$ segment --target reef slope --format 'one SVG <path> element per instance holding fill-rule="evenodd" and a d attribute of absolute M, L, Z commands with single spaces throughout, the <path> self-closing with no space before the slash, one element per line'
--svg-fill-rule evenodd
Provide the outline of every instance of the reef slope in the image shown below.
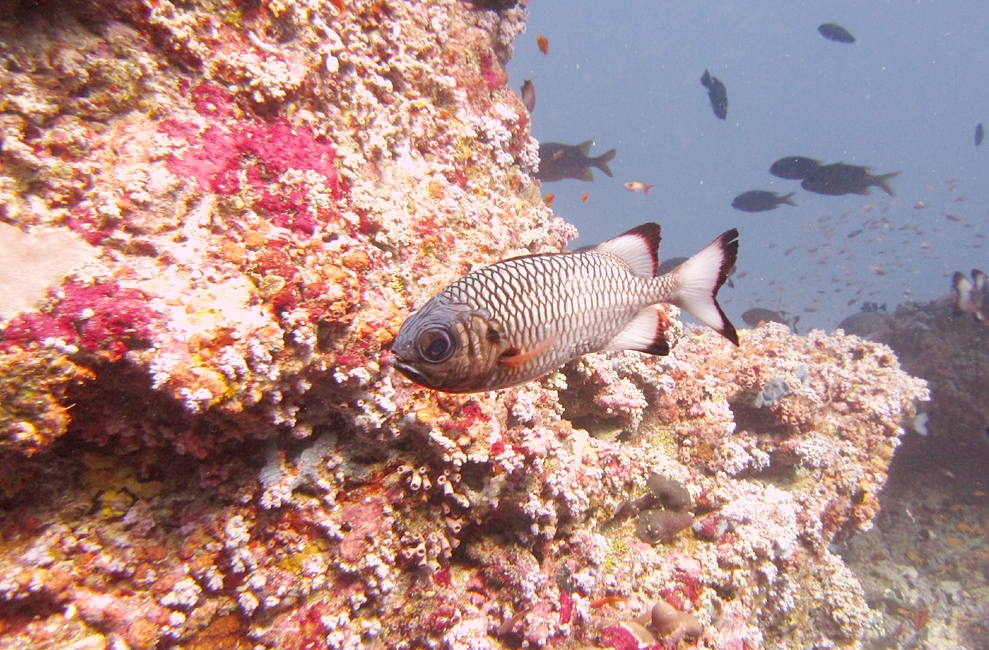
<path fill-rule="evenodd" d="M 0 281 L 17 295 L 0 306 L 0 642 L 7 648 L 187 648 L 638 647 L 651 642 L 633 620 L 661 600 L 695 618 L 664 641 L 712 648 L 856 646 L 870 618 L 861 586 L 828 544 L 870 525 L 904 419 L 927 388 L 901 371 L 890 349 L 852 336 L 793 336 L 780 326 L 743 333 L 741 348 L 673 322 L 674 355 L 659 359 L 632 353 L 589 356 L 539 382 L 495 393 L 449 396 L 415 387 L 385 365 L 386 350 L 404 317 L 441 287 L 474 267 L 513 255 L 561 251 L 577 233 L 540 202 L 528 116 L 503 70 L 526 13 L 513 3 L 296 1 L 175 3 L 159 1 L 51 3 L 0 1 L 0 127 L 3 133 L 0 221 L 23 232 L 18 268 L 0 259 Z M 653 472 L 688 491 L 690 526 L 647 542 L 636 532 L 643 517 L 664 518 L 642 500 Z"/>

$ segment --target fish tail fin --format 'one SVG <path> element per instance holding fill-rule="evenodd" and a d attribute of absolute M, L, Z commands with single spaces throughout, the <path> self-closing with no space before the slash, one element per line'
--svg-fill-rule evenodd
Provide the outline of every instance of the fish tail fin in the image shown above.
<path fill-rule="evenodd" d="M 617 152 L 616 149 L 612 149 L 594 159 L 593 165 L 605 173 L 607 176 L 612 177 L 613 175 L 607 164 L 610 161 L 615 158 Z"/>
<path fill-rule="evenodd" d="M 874 184 L 879 187 L 890 196 L 895 196 L 892 188 L 888 185 L 887 181 L 897 176 L 900 172 L 898 171 L 873 177 Z"/>
<path fill-rule="evenodd" d="M 650 190 L 654 188 L 656 186 L 654 185 L 648 185 L 644 186 L 644 194 L 648 195 Z"/>
<path fill-rule="evenodd" d="M 794 206 L 798 205 L 792 200 L 792 198 L 796 192 L 792 192 L 779 198 L 779 203 L 781 204 L 785 203 Z"/>
<path fill-rule="evenodd" d="M 679 290 L 675 304 L 722 335 L 737 346 L 739 342 L 737 332 L 724 313 L 717 301 L 717 293 L 726 280 L 736 261 L 739 242 L 737 229 L 730 229 L 717 238 L 677 268 L 675 272 L 679 279 Z"/>

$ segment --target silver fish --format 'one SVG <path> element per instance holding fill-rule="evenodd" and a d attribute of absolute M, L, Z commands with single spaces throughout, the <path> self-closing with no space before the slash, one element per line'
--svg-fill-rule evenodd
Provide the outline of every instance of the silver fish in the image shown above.
<path fill-rule="evenodd" d="M 676 304 L 738 346 L 737 333 L 717 303 L 716 295 L 737 260 L 738 230 L 730 229 L 671 272 L 657 277 L 660 225 L 648 222 L 585 252 L 531 255 L 505 260 L 471 273 L 442 290 L 403 323 L 392 347 L 392 365 L 414 382 L 437 390 L 460 393 L 500 389 L 533 380 L 585 354 L 598 351 L 635 350 L 658 355 L 668 354 L 667 319 L 653 306 L 660 303 Z"/>

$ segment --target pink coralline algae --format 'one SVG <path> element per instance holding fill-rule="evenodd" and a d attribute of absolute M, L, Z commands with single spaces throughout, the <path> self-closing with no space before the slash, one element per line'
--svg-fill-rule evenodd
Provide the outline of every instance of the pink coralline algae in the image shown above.
<path fill-rule="evenodd" d="M 0 330 L 0 349 L 7 350 L 18 348 L 27 349 L 51 339 L 59 341 L 61 346 L 72 345 L 91 353 L 100 353 L 111 361 L 119 360 L 129 348 L 147 346 L 151 338 L 151 324 L 159 316 L 146 305 L 146 297 L 140 290 L 123 288 L 113 284 L 83 285 L 69 282 L 60 287 L 49 308 L 50 313 L 29 312 L 15 317 Z"/>
<path fill-rule="evenodd" d="M 26 234 L 40 228 L 77 231 L 93 250 L 82 263 L 45 278 L 46 299 L 26 296 L 0 326 L 0 493 L 0 644 L 5 647 L 324 648 L 685 647 L 855 647 L 870 615 L 861 586 L 830 545 L 871 526 L 902 424 L 928 392 L 883 345 L 845 336 L 794 336 L 780 326 L 742 333 L 741 348 L 680 324 L 676 308 L 665 311 L 673 355 L 659 359 L 629 352 L 590 355 L 538 381 L 494 393 L 446 396 L 410 383 L 390 367 L 388 348 L 405 316 L 463 273 L 505 257 L 561 251 L 577 233 L 541 202 L 528 112 L 504 80 L 513 40 L 524 29 L 525 7 L 511 3 L 282 1 L 73 4 L 53 22 L 32 4 L 0 17 L 3 155 L 0 177 L 0 220 Z M 636 519 L 616 513 L 648 492 L 651 475 L 664 509 L 694 523 L 654 546 L 636 537 Z M 662 602 L 683 625 L 672 631 L 636 621 Z"/>

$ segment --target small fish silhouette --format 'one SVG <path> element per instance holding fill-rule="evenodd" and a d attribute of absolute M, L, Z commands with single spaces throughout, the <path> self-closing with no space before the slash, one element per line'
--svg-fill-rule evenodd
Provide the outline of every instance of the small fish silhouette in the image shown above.
<path fill-rule="evenodd" d="M 724 84 L 718 79 L 710 75 L 709 71 L 706 70 L 701 80 L 702 85 L 709 90 L 709 97 L 713 111 L 718 119 L 725 120 L 727 115 L 728 102 L 726 88 Z"/>
<path fill-rule="evenodd" d="M 525 79 L 521 87 L 521 92 L 520 96 L 526 109 L 530 114 L 534 111 L 536 99 L 534 86 L 530 79 Z"/>
<path fill-rule="evenodd" d="M 825 38 L 832 41 L 842 43 L 853 43 L 857 40 L 847 29 L 835 23 L 824 23 L 818 27 L 819 33 Z"/>

